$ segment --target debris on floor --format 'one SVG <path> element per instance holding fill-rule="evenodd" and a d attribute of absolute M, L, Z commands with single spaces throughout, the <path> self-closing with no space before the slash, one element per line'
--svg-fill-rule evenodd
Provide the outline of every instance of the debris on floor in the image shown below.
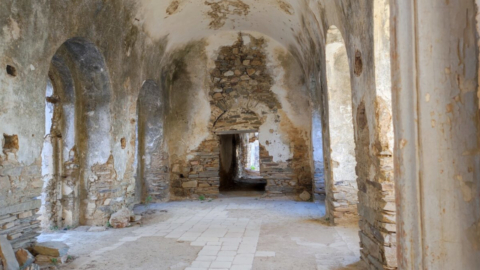
<path fill-rule="evenodd" d="M 35 258 L 28 250 L 24 249 L 19 249 L 15 254 L 17 260 L 21 269 L 24 269 L 30 266 L 35 262 Z"/>
<path fill-rule="evenodd" d="M 131 210 L 126 208 L 122 208 L 122 209 L 111 215 L 109 222 L 112 227 L 115 228 L 125 228 L 131 225 L 130 223 L 131 219 L 131 217 L 135 215 L 134 214 Z"/>
<path fill-rule="evenodd" d="M 141 222 L 142 216 L 140 215 L 133 215 L 132 217 L 131 215 L 130 221 L 137 224 L 141 224 Z"/>
<path fill-rule="evenodd" d="M 227 269 L 292 269 L 311 270 L 315 269 L 330 270 L 364 269 L 354 264 L 360 260 L 360 251 L 358 229 L 357 225 L 337 227 L 332 227 L 321 218 L 325 215 L 325 205 L 321 203 L 292 201 L 281 198 L 256 200 L 256 197 L 224 197 L 204 205 L 197 201 L 186 201 L 152 204 L 147 208 L 140 204 L 134 212 L 141 217 L 142 226 L 129 227 L 121 230 L 106 229 L 108 233 L 93 234 L 85 230 L 72 230 L 65 233 L 50 233 L 41 235 L 38 241 L 66 241 L 71 245 L 70 254 L 75 256 L 75 261 L 66 265 L 57 265 L 62 269 L 98 270 L 161 269 L 169 270 L 176 269 L 194 270 L 203 269 L 216 269 L 220 267 Z M 145 215 L 147 209 L 155 214 Z M 158 210 L 165 209 L 169 214 Z"/>
<path fill-rule="evenodd" d="M 55 241 L 46 242 L 38 243 L 34 246 L 33 250 L 36 255 L 35 259 L 35 263 L 41 266 L 51 265 L 55 265 L 60 263 L 64 264 L 68 261 L 68 256 L 69 246 L 61 242 Z"/>
<path fill-rule="evenodd" d="M 19 263 L 18 263 L 13 250 L 12 246 L 5 236 L 1 235 L 3 236 L 0 236 L 0 258 L 2 262 L 4 270 L 18 270 L 19 268 Z"/>

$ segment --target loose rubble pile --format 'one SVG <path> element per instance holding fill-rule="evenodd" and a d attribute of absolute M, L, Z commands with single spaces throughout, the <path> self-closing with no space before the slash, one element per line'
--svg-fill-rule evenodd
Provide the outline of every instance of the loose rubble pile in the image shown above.
<path fill-rule="evenodd" d="M 0 236 L 0 270 L 36 270 L 49 268 L 57 265 L 66 263 L 70 257 L 68 256 L 69 246 L 61 242 L 50 242 L 36 243 L 31 250 L 23 249 L 19 249 L 15 252 L 8 239 L 3 236 Z"/>

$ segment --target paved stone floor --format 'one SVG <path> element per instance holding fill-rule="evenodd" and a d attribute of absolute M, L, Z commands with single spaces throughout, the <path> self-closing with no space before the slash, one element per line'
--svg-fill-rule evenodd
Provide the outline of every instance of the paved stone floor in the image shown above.
<path fill-rule="evenodd" d="M 234 270 L 253 269 L 362 269 L 358 262 L 360 257 L 358 231 L 354 223 L 349 227 L 333 227 L 326 225 L 321 218 L 325 212 L 323 204 L 299 202 L 283 199 L 264 199 L 258 196 L 248 197 L 234 197 L 233 193 L 215 200 L 175 202 L 152 204 L 146 209 L 142 205 L 134 210 L 139 213 L 148 210 L 142 221 L 143 224 L 124 229 L 111 229 L 101 232 L 87 232 L 88 227 L 80 227 L 71 231 L 42 234 L 38 241 L 63 241 L 71 246 L 70 254 L 76 258 L 72 263 L 61 267 L 63 269 L 183 269 L 190 270 L 213 269 L 230 269 Z"/>

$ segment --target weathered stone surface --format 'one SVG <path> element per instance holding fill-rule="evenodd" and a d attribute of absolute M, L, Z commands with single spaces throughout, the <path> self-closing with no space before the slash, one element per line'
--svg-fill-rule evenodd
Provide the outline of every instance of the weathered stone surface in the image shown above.
<path fill-rule="evenodd" d="M 126 208 L 122 208 L 122 209 L 111 215 L 110 220 L 109 219 L 110 225 L 114 228 L 124 228 L 130 226 L 130 222 L 131 216 L 133 216 L 134 215 L 132 211 Z"/>
<path fill-rule="evenodd" d="M 17 270 L 19 269 L 19 265 L 15 256 L 12 246 L 8 240 L 3 236 L 0 235 L 0 259 L 2 260 L 3 266 L 5 270 Z"/>
<path fill-rule="evenodd" d="M 21 268 L 23 269 L 29 266 L 34 263 L 35 258 L 30 252 L 24 249 L 19 249 L 15 254 L 17 260 Z"/>
<path fill-rule="evenodd" d="M 309 192 L 305 191 L 303 191 L 299 196 L 301 200 L 306 201 L 310 200 L 311 196 L 311 194 Z"/>
<path fill-rule="evenodd" d="M 50 256 L 55 257 L 61 257 L 67 255 L 69 248 L 69 246 L 64 243 L 56 241 L 49 241 L 51 242 L 47 242 L 37 243 L 34 247 L 34 251 L 39 254 L 42 255 Z"/>
<path fill-rule="evenodd" d="M 137 222 L 141 221 L 142 217 L 141 215 L 135 215 L 131 217 L 131 221 L 133 222 Z"/>
<path fill-rule="evenodd" d="M 190 181 L 182 183 L 182 187 L 185 188 L 196 188 L 198 186 L 198 182 L 196 181 Z"/>

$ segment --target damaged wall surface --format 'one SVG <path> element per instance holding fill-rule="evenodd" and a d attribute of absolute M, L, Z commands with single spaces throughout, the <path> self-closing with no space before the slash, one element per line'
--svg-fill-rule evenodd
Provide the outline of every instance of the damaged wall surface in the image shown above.
<path fill-rule="evenodd" d="M 190 125 L 188 133 L 197 135 L 189 141 L 179 142 L 188 145 L 200 145 L 196 148 L 190 149 L 185 152 L 176 151 L 177 160 L 171 160 L 172 172 L 172 193 L 178 197 L 219 194 L 219 134 L 245 132 L 259 132 L 260 143 L 265 150 L 261 162 L 261 173 L 268 183 L 266 189 L 268 194 L 297 194 L 305 190 L 311 191 L 312 181 L 310 165 L 310 127 L 307 94 L 299 91 L 293 96 L 292 90 L 301 88 L 301 73 L 292 73 L 296 68 L 296 62 L 287 51 L 274 41 L 258 34 L 238 33 L 234 32 L 212 37 L 207 42 L 208 46 L 202 50 L 208 60 L 208 66 L 212 67 L 209 74 L 200 74 L 195 77 L 204 76 L 203 102 L 198 102 L 198 106 L 205 105 L 198 109 L 209 113 L 192 113 L 197 119 L 189 119 L 203 125 Z M 199 91 L 196 84 L 183 82 L 174 84 L 171 91 Z M 180 149 L 174 138 L 178 138 L 179 133 L 171 133 L 172 139 L 169 147 Z M 302 104 L 306 111 L 297 111 L 291 108 Z M 184 124 L 173 121 L 169 123 L 176 130 L 175 126 Z M 223 44 L 230 42 L 234 45 L 218 46 L 219 40 Z M 176 89 L 185 86 L 194 88 L 192 89 Z M 198 136 L 203 133 L 204 138 L 200 141 Z M 179 106 L 174 103 L 169 106 Z M 186 66 L 193 66 L 187 62 Z"/>
<path fill-rule="evenodd" d="M 267 180 L 267 195 L 296 195 L 304 191 L 327 194 L 328 219 L 340 224 L 345 213 L 358 215 L 363 260 L 370 269 L 436 269 L 461 267 L 471 269 L 480 264 L 479 215 L 479 168 L 478 71 L 478 51 L 474 1 L 453 1 L 323 0 L 252 0 L 172 1 L 136 0 L 67 2 L 58 0 L 32 2 L 3 0 L 0 9 L 0 139 L 0 230 L 17 248 L 30 245 L 41 230 L 39 214 L 44 228 L 83 225 L 105 225 L 111 214 L 123 207 L 131 208 L 137 202 L 178 200 L 220 193 L 220 133 L 259 132 L 261 176 Z M 343 39 L 342 83 L 350 82 L 350 86 L 337 84 L 329 78 L 327 60 L 336 58 L 328 48 L 328 32 L 334 25 Z M 332 86 L 350 90 L 348 109 L 339 111 L 329 91 Z M 339 132 L 330 125 L 334 119 L 348 120 L 348 130 Z M 339 156 L 332 149 L 348 136 L 350 143 Z M 340 192 L 333 188 L 336 180 L 347 183 Z M 350 174 L 337 178 L 338 168 L 347 168 Z"/>
<path fill-rule="evenodd" d="M 57 1 L 31 3 L 11 1 L 4 1 L 0 13 L 1 26 L 0 63 L 16 72 L 2 72 L 0 76 L 1 89 L 0 132 L 3 136 L 0 158 L 0 177 L 1 181 L 0 202 L 0 233 L 6 235 L 16 248 L 29 245 L 39 233 L 40 225 L 37 213 L 44 213 L 45 226 L 57 228 L 82 224 L 105 225 L 112 213 L 124 206 L 133 207 L 135 184 L 134 176 L 136 103 L 138 94 L 144 80 L 151 78 L 160 81 L 160 61 L 165 45 L 165 40 L 153 40 L 141 31 L 134 14 L 136 4 L 128 1 L 115 3 L 92 1 L 93 9 L 82 3 L 68 3 Z M 54 104 L 52 130 L 45 130 L 46 104 Z M 48 96 L 46 92 L 49 78 L 52 82 L 53 92 Z M 38 211 L 42 203 L 40 198 L 43 189 L 45 202 L 42 212 Z M 144 57 L 147 49 L 150 57 Z M 42 147 L 45 157 L 42 162 Z M 112 44 L 111 40 L 121 40 Z M 47 142 L 44 147 L 45 133 Z"/>

